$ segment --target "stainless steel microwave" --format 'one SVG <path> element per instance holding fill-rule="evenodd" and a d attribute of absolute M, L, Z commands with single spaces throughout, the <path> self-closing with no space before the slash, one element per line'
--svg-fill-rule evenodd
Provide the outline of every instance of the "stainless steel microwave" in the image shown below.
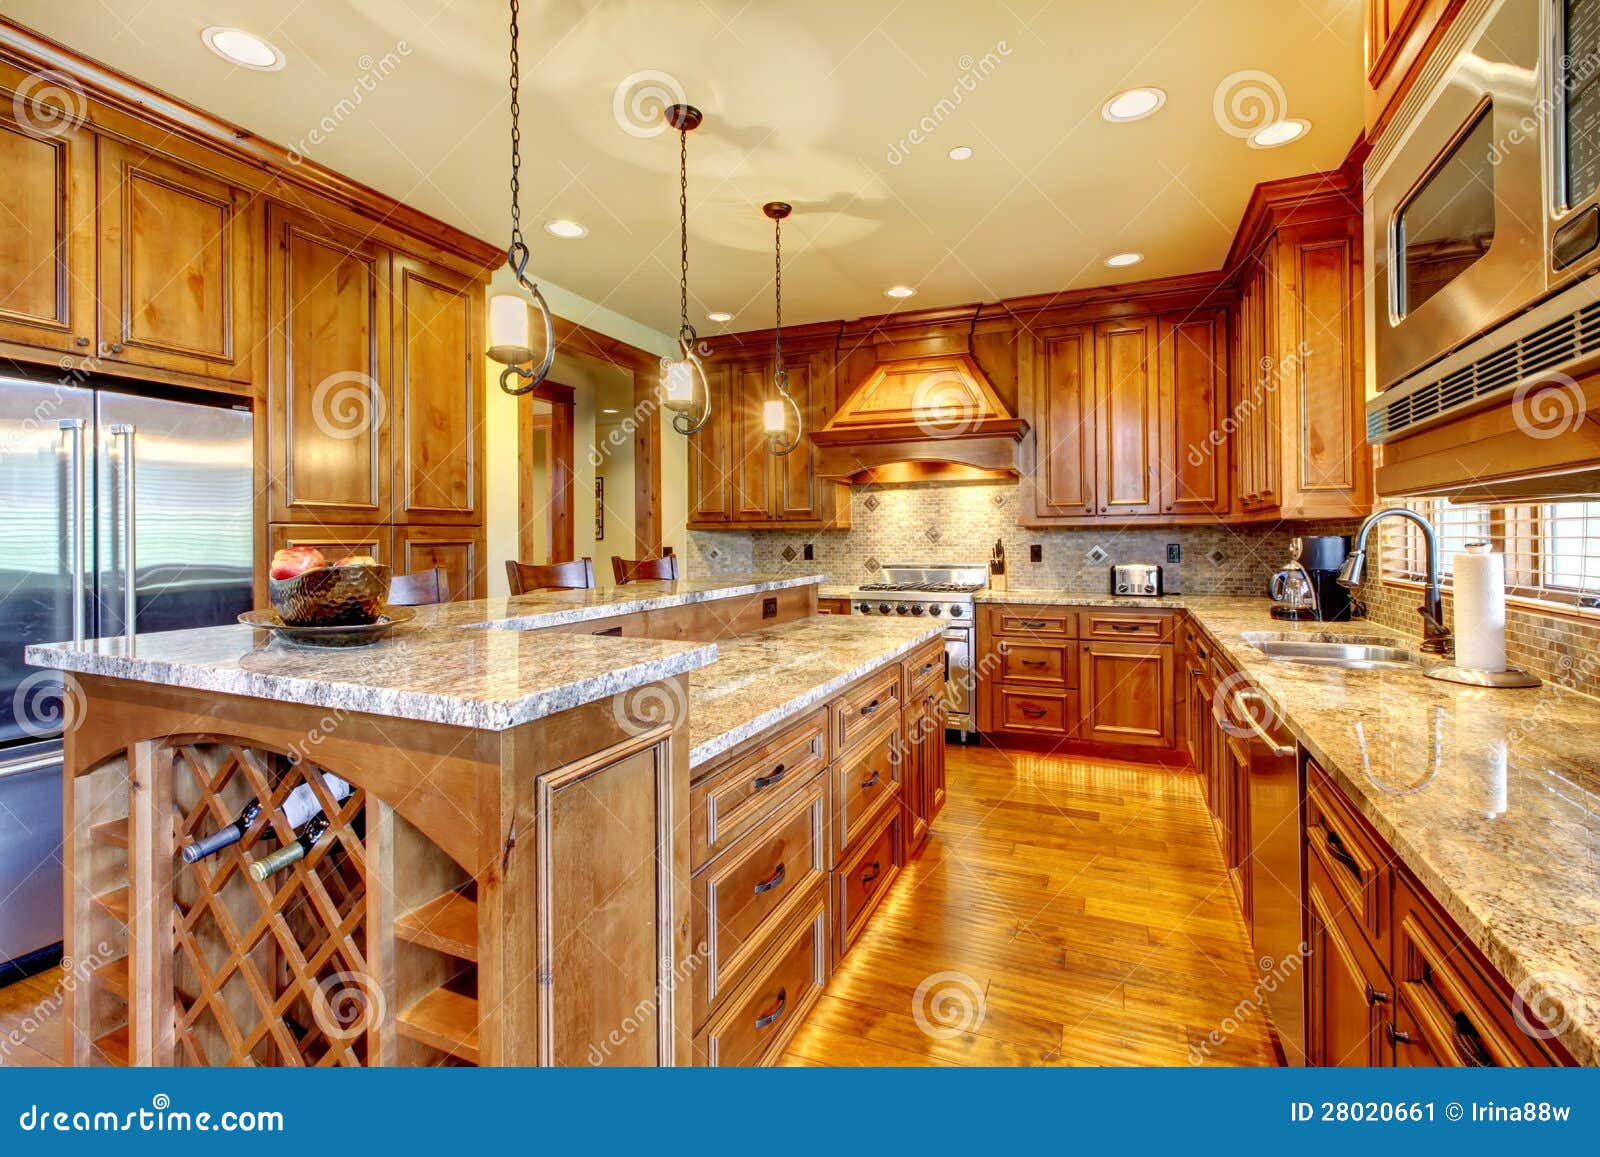
<path fill-rule="evenodd" d="M 1544 374 L 1580 372 L 1600 363 L 1600 285 L 1588 277 L 1600 267 L 1600 0 L 1468 0 L 1366 161 L 1366 225 L 1373 280 L 1370 293 L 1374 367 L 1380 394 L 1368 404 L 1368 441 L 1382 442 L 1438 421 Z"/>

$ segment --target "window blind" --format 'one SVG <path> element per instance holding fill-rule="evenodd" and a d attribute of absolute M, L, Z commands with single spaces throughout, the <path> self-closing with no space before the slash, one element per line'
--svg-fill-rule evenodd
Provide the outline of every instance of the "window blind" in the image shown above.
<path fill-rule="evenodd" d="M 1513 597 L 1565 607 L 1580 607 L 1600 611 L 1600 500 L 1516 505 L 1454 505 L 1442 499 L 1416 499 L 1389 505 L 1410 507 L 1429 519 L 1438 530 L 1441 570 L 1448 583 L 1453 556 L 1472 542 L 1487 542 L 1506 559 L 1507 592 Z M 1422 532 L 1410 522 L 1391 518 L 1380 525 L 1380 573 L 1386 581 L 1422 582 L 1426 573 L 1426 553 Z"/>

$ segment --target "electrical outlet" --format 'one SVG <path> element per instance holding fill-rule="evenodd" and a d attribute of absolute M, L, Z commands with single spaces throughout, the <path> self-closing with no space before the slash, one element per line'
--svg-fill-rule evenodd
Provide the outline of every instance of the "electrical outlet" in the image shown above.
<path fill-rule="evenodd" d="M 803 547 L 802 555 L 804 560 L 809 561 L 815 561 L 814 545 L 810 543 L 805 543 Z"/>
<path fill-rule="evenodd" d="M 1042 544 L 1030 544 L 1029 551 L 1029 560 L 1033 563 L 1038 563 L 1042 562 Z"/>
<path fill-rule="evenodd" d="M 762 606 L 762 619 L 776 618 L 778 611 L 778 601 L 776 597 L 768 597 L 763 599 Z"/>
<path fill-rule="evenodd" d="M 1181 564 L 1181 544 L 1175 543 L 1168 543 L 1166 549 L 1166 562 L 1169 564 Z"/>

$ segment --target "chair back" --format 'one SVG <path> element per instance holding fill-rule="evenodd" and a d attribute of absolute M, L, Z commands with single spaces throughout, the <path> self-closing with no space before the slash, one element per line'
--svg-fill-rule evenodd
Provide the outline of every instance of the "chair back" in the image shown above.
<path fill-rule="evenodd" d="M 392 576 L 387 601 L 390 606 L 417 606 L 444 603 L 449 601 L 447 576 L 443 567 L 437 567 L 422 571 Z"/>
<path fill-rule="evenodd" d="M 507 559 L 506 566 L 511 595 L 515 596 L 538 590 L 555 589 L 591 589 L 595 587 L 595 574 L 591 557 L 584 557 L 576 560 L 546 565 L 527 564 Z"/>
<path fill-rule="evenodd" d="M 675 581 L 679 579 L 678 556 L 667 554 L 657 558 L 631 560 L 613 556 L 612 561 L 615 583 L 620 586 L 635 581 L 658 580 Z"/>

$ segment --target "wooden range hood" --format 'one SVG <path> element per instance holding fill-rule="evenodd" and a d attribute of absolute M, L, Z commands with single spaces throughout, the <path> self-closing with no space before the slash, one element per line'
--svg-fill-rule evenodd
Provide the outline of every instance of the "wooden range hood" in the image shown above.
<path fill-rule="evenodd" d="M 924 356 L 881 361 L 838 408 L 828 425 L 810 434 L 816 449 L 816 470 L 821 477 L 851 481 L 893 481 L 1019 478 L 1018 450 L 1029 424 L 1010 415 L 978 364 L 965 352 L 942 352 Z"/>

